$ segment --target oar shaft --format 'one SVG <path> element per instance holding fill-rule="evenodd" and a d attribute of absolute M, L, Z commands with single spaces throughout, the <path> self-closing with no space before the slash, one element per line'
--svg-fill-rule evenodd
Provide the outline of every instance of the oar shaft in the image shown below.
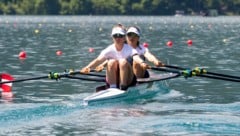
<path fill-rule="evenodd" d="M 224 77 L 238 79 L 240 80 L 240 77 L 239 76 L 235 76 L 218 73 L 212 72 L 207 71 L 205 74 L 213 75 L 217 76 L 221 77 L 220 76 L 224 78 Z M 165 67 L 176 69 L 182 70 L 186 70 L 187 68 L 180 67 L 176 66 L 169 65 L 165 65 Z"/>
<path fill-rule="evenodd" d="M 186 70 L 188 68 L 177 67 L 179 66 L 167 65 L 163 65 L 166 67 L 180 70 Z"/>
<path fill-rule="evenodd" d="M 177 73 L 181 74 L 181 72 L 177 70 L 168 69 L 159 67 L 153 67 L 149 68 L 154 70 L 168 72 Z"/>
<path fill-rule="evenodd" d="M 106 82 L 106 80 L 102 78 L 93 78 L 81 77 L 77 77 L 68 75 L 64 77 L 67 77 L 65 78 L 76 79 L 89 81 L 102 82 Z"/>
<path fill-rule="evenodd" d="M 17 82 L 21 82 L 31 80 L 37 80 L 41 79 L 48 78 L 48 76 L 40 76 L 42 77 L 37 77 L 29 78 L 21 79 L 9 81 L 6 81 L 0 82 L 0 84 L 11 83 Z"/>
<path fill-rule="evenodd" d="M 197 75 L 197 76 L 209 78 L 214 79 L 224 80 L 227 81 L 240 82 L 240 80 L 236 79 L 229 78 L 216 76 L 206 75 Z"/>
<path fill-rule="evenodd" d="M 90 76 L 103 77 L 107 77 L 105 75 L 101 74 L 89 73 L 87 74 L 81 73 L 78 74 Z"/>
<path fill-rule="evenodd" d="M 240 77 L 236 76 L 229 75 L 217 73 L 211 72 L 207 72 L 207 74 L 219 76 L 231 78 L 235 78 L 240 80 Z"/>
<path fill-rule="evenodd" d="M 77 75 L 77 74 L 90 76 L 103 77 L 104 77 L 106 76 L 102 74 L 90 73 L 86 74 L 82 73 L 79 72 L 81 71 L 73 71 L 75 72 L 66 73 L 66 75 Z M 91 70 L 91 72 L 96 72 L 93 70 Z"/>
<path fill-rule="evenodd" d="M 35 77 L 29 78 L 19 79 L 10 81 L 6 81 L 0 82 L 0 86 L 2 84 L 9 83 L 20 82 L 32 80 L 36 80 L 49 78 L 49 76 L 38 76 L 40 77 Z M 59 74 L 59 77 L 65 77 L 71 75 L 76 75 L 77 74 L 89 76 L 104 77 L 106 76 L 101 74 L 89 73 L 88 74 L 80 73 L 79 71 L 75 71 L 70 73 L 65 73 Z"/>

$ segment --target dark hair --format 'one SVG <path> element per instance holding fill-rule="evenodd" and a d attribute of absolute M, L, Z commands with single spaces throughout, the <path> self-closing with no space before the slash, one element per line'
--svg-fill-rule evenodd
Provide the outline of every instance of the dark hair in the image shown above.
<path fill-rule="evenodd" d="M 137 45 L 137 49 L 138 47 L 141 51 L 142 49 L 140 46 L 140 42 L 138 40 Z"/>

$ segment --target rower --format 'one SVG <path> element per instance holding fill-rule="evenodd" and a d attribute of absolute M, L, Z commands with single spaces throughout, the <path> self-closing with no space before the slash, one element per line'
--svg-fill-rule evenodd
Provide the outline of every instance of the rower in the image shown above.
<path fill-rule="evenodd" d="M 137 50 L 138 53 L 143 60 L 147 59 L 148 61 L 153 63 L 155 66 L 160 67 L 164 66 L 164 63 L 163 63 L 156 58 L 149 50 L 149 49 L 145 47 L 141 44 L 140 43 L 140 38 L 141 32 L 139 28 L 135 26 L 130 26 L 132 27 L 129 27 L 126 34 L 127 34 L 126 38 L 128 45 L 129 45 L 133 48 Z M 149 76 L 149 74 L 145 67 L 143 67 L 138 63 L 134 61 L 133 62 L 133 69 L 134 73 L 137 78 L 148 78 Z"/>
<path fill-rule="evenodd" d="M 130 86 L 134 86 L 136 83 L 136 78 L 133 71 L 132 66 L 128 60 L 132 59 L 137 63 L 143 67 L 147 68 L 149 66 L 140 57 L 135 49 L 125 43 L 125 36 L 126 32 L 123 26 L 118 24 L 118 25 L 114 26 L 112 30 L 111 36 L 113 40 L 113 43 L 103 50 L 102 51 L 99 56 L 88 64 L 88 65 L 81 69 L 80 73 L 89 73 L 92 68 L 94 68 L 100 64 L 107 60 L 106 77 L 106 81 L 107 85 L 111 88 L 119 88 L 122 90 L 126 90 Z"/>

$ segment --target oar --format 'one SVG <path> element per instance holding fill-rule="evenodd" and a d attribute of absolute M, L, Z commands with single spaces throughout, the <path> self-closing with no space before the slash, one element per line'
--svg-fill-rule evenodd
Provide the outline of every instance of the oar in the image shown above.
<path fill-rule="evenodd" d="M 202 70 L 205 70 L 204 74 L 215 75 L 216 76 L 220 76 L 224 77 L 231 78 L 239 79 L 240 81 L 240 77 L 238 76 L 229 75 L 218 73 L 208 71 L 204 69 Z M 185 68 L 176 66 L 169 65 L 165 65 L 165 67 L 176 69 L 183 70 L 185 70 L 189 68 Z"/>
<path fill-rule="evenodd" d="M 206 74 L 218 76 L 226 77 L 231 78 L 235 78 L 240 80 L 240 77 L 236 76 L 229 75 L 218 73 L 211 72 L 207 71 Z"/>
<path fill-rule="evenodd" d="M 106 77 L 106 75 L 105 74 L 101 74 L 91 73 L 86 74 L 78 72 L 77 74 L 85 75 L 90 76 L 102 77 Z M 90 72 L 97 72 L 95 70 L 91 70 Z M 72 75 L 74 74 L 69 74 Z"/>
<path fill-rule="evenodd" d="M 74 75 L 78 74 L 91 76 L 104 77 L 106 76 L 104 75 L 97 74 L 91 73 L 87 74 L 81 73 L 78 71 L 73 71 L 69 72 L 61 73 L 51 72 L 49 74 L 45 76 L 41 76 L 28 78 L 19 79 L 15 80 L 7 81 L 0 82 L 0 86 L 2 84 L 11 83 L 20 82 L 32 80 L 36 80 L 49 78 L 52 79 L 57 79 L 55 80 L 62 78 L 62 77 L 66 77 L 70 75 Z M 81 78 L 87 80 L 90 78 L 83 77 Z M 90 79 L 92 81 L 94 81 L 94 79 Z M 96 81 L 98 81 L 97 79 Z"/>
<path fill-rule="evenodd" d="M 150 67 L 150 69 L 151 69 L 159 71 L 168 72 L 177 73 L 185 77 L 186 78 L 196 76 L 209 78 L 214 79 L 224 80 L 227 81 L 240 82 L 240 80 L 239 79 L 235 79 L 226 77 L 222 77 L 210 75 L 201 74 L 197 74 L 197 73 L 191 70 L 175 70 L 166 68 L 156 67 Z"/>
<path fill-rule="evenodd" d="M 38 77 L 26 78 L 9 81 L 6 81 L 0 82 L 0 84 L 10 83 L 19 82 L 27 81 L 31 80 L 35 80 L 48 78 L 48 76 L 40 76 Z"/>
<path fill-rule="evenodd" d="M 150 69 L 158 71 L 169 72 L 175 73 L 182 74 L 181 71 L 177 70 L 174 70 L 160 67 L 152 67 L 148 68 Z"/>
<path fill-rule="evenodd" d="M 164 67 L 176 69 L 181 70 L 186 70 L 188 68 L 177 67 L 179 66 L 167 65 L 165 63 Z"/>
<path fill-rule="evenodd" d="M 229 78 L 216 76 L 208 75 L 196 75 L 196 76 L 209 78 L 214 79 L 224 80 L 227 81 L 240 82 L 240 80 L 238 79 Z"/>

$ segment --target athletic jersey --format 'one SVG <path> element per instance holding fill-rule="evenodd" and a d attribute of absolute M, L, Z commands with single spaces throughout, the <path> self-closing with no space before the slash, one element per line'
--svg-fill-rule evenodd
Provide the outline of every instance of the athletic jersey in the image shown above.
<path fill-rule="evenodd" d="M 116 60 L 122 59 L 126 59 L 133 56 L 133 55 L 138 54 L 137 50 L 132 48 L 130 45 L 126 44 L 124 44 L 122 49 L 121 51 L 117 51 L 117 50 L 114 44 L 113 44 L 109 46 L 102 51 L 99 56 L 99 57 L 103 58 L 102 57 L 106 59 L 118 59 Z"/>
<path fill-rule="evenodd" d="M 139 55 L 144 55 L 146 51 L 147 53 L 148 49 L 149 48 L 144 47 L 143 45 L 139 45 L 136 49 Z"/>
<path fill-rule="evenodd" d="M 138 54 L 142 60 L 143 59 L 145 62 L 145 58 L 144 54 L 149 51 L 148 48 L 144 47 L 143 45 L 139 45 L 136 49 L 138 53 Z M 150 76 L 148 70 L 145 70 L 144 77 L 145 78 L 149 78 Z"/>
<path fill-rule="evenodd" d="M 144 47 L 143 45 L 139 45 L 136 49 L 138 53 L 139 56 L 144 60 L 145 60 L 145 57 L 144 55 L 148 50 L 149 52 L 148 48 Z"/>

